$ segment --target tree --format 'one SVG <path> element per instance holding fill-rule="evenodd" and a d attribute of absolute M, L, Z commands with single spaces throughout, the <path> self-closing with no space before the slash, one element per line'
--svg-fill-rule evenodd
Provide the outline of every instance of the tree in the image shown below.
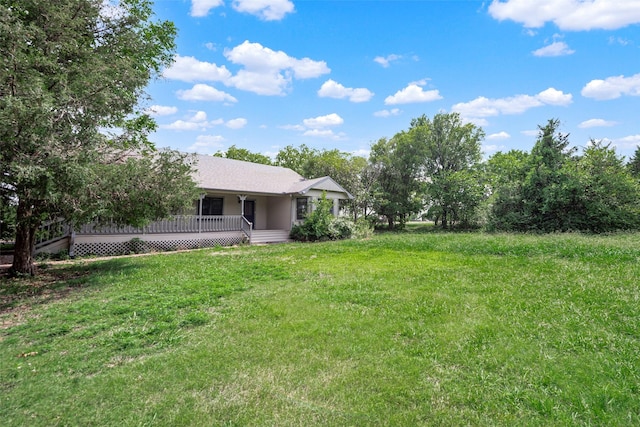
<path fill-rule="evenodd" d="M 568 135 L 559 132 L 560 121 L 556 119 L 550 119 L 545 126 L 539 126 L 539 134 L 536 142 L 524 163 L 520 163 L 522 156 L 508 159 L 514 162 L 510 171 L 518 181 L 508 184 L 508 178 L 499 178 L 497 187 L 493 189 L 494 199 L 489 223 L 497 229 L 512 231 L 522 231 L 545 232 L 576 230 L 582 227 L 579 213 L 582 208 L 579 183 L 570 173 L 570 164 L 575 161 L 573 155 L 576 149 L 570 149 Z"/>
<path fill-rule="evenodd" d="M 424 156 L 424 147 L 420 145 L 418 141 L 406 132 L 400 132 L 390 139 L 382 138 L 371 147 L 370 161 L 373 174 L 378 177 L 373 190 L 373 208 L 377 214 L 386 217 L 389 229 L 402 228 L 411 215 L 419 213 L 424 208 L 424 180 L 422 176 L 422 163 Z"/>
<path fill-rule="evenodd" d="M 194 185 L 188 178 L 191 168 L 182 155 L 156 152 L 146 137 L 156 124 L 140 111 L 139 102 L 149 81 L 171 62 L 174 50 L 175 27 L 169 22 L 153 22 L 150 2 L 146 0 L 121 0 L 116 7 L 101 0 L 59 0 L 52 2 L 37 0 L 0 0 L 0 173 L 2 187 L 16 204 L 16 237 L 13 273 L 34 274 L 33 259 L 35 233 L 44 220 L 61 217 L 73 224 L 78 224 L 100 217 L 113 217 L 124 223 L 133 224 L 163 216 L 192 197 Z M 176 193 L 170 195 L 152 182 L 164 176 L 172 182 L 162 181 Z M 137 178 L 128 185 L 122 180 L 134 174 Z M 130 209 L 132 204 L 145 207 Z"/>
<path fill-rule="evenodd" d="M 423 168 L 427 195 L 431 210 L 437 211 L 443 228 L 447 228 L 457 222 L 471 223 L 476 209 L 484 197 L 484 187 L 481 182 L 478 166 L 481 158 L 480 142 L 484 137 L 484 131 L 471 123 L 463 124 L 458 113 L 437 113 L 431 121 L 424 115 L 412 121 L 409 136 L 415 140 L 415 144 L 424 147 Z"/>
<path fill-rule="evenodd" d="M 238 160 L 267 165 L 272 165 L 273 163 L 269 157 L 258 153 L 253 153 L 246 149 L 242 148 L 237 148 L 234 144 L 228 148 L 226 152 L 219 151 L 213 155 L 219 157 L 225 157 L 225 158 Z"/>
<path fill-rule="evenodd" d="M 640 179 L 640 146 L 638 146 L 635 151 L 633 156 L 630 159 L 627 165 L 628 168 L 632 176 L 633 176 L 638 179 Z"/>
<path fill-rule="evenodd" d="M 540 128 L 539 136 L 530 154 L 515 151 L 496 155 L 487 163 L 493 192 L 489 228 L 510 231 L 532 231 L 537 232 L 578 231 L 601 232 L 640 228 L 640 186 L 613 148 L 593 139 L 580 156 L 575 154 L 575 149 L 568 148 L 569 144 L 568 135 L 558 132 L 559 120 L 553 119 Z"/>
<path fill-rule="evenodd" d="M 549 232 L 558 231 L 566 231 L 579 228 L 575 216 L 581 210 L 580 190 L 576 182 L 568 172 L 567 167 L 570 162 L 574 161 L 575 148 L 569 148 L 569 135 L 559 132 L 560 120 L 551 118 L 545 126 L 539 126 L 539 135 L 529 157 L 529 169 L 522 188 L 522 197 L 524 208 L 524 214 L 527 219 L 527 231 Z"/>
<path fill-rule="evenodd" d="M 307 174 L 307 163 L 315 154 L 315 150 L 311 149 L 304 144 L 297 148 L 290 145 L 280 150 L 276 156 L 275 165 L 291 169 L 295 171 L 306 178 L 310 178 Z"/>
<path fill-rule="evenodd" d="M 485 165 L 485 177 L 490 189 L 490 195 L 487 201 L 488 209 L 487 228 L 491 230 L 521 230 L 525 228 L 527 223 L 522 202 L 522 186 L 529 170 L 529 153 L 519 150 L 511 150 L 506 153 L 498 152 L 489 158 Z"/>
<path fill-rule="evenodd" d="M 622 158 L 617 156 L 614 149 L 600 141 L 592 140 L 576 163 L 571 173 L 580 184 L 580 210 L 582 229 L 597 233 L 610 231 L 636 229 L 640 228 L 640 184 L 625 167 Z"/>

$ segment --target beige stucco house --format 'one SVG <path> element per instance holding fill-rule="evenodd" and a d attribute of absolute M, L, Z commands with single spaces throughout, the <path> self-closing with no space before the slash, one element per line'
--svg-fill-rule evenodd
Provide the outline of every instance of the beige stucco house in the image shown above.
<path fill-rule="evenodd" d="M 197 155 L 197 165 L 194 179 L 202 191 L 200 199 L 194 202 L 193 212 L 153 223 L 141 229 L 130 227 L 97 227 L 87 225 L 69 235 L 68 246 L 70 254 L 80 256 L 91 254 L 104 255 L 153 250 L 165 250 L 237 244 L 241 242 L 254 243 L 288 242 L 290 231 L 293 225 L 303 220 L 306 213 L 312 210 L 315 202 L 323 194 L 334 202 L 334 215 L 339 215 L 339 201 L 354 198 L 330 177 L 307 179 L 290 169 L 204 155 Z"/>

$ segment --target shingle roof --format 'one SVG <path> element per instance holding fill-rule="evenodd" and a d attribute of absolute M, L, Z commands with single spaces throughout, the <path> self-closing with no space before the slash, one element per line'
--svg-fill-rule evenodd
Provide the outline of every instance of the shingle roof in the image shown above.
<path fill-rule="evenodd" d="M 287 194 L 304 193 L 312 188 L 343 192 L 350 198 L 353 197 L 330 177 L 325 177 L 307 180 L 291 169 L 205 155 L 196 155 L 197 160 L 196 171 L 194 178 L 199 187 L 206 190 L 230 191 L 244 193 L 279 194 Z"/>

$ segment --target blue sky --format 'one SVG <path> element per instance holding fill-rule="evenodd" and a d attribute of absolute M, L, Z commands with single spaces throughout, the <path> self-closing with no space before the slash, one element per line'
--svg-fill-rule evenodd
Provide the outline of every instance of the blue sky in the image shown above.
<path fill-rule="evenodd" d="M 640 142 L 640 0 L 506 0 L 494 1 L 438 0 L 365 0 L 155 0 L 156 18 L 172 20 L 178 29 L 176 61 L 147 89 L 151 99 L 146 103 L 160 127 L 151 137 L 157 146 L 205 154 L 227 149 L 230 145 L 273 156 L 286 145 L 333 149 L 366 156 L 373 142 L 408 128 L 412 118 L 444 112 L 459 112 L 464 120 L 480 125 L 487 135 L 482 144 L 485 156 L 512 149 L 531 150 L 539 126 L 556 117 L 573 145 L 583 148 L 591 138 L 609 140 L 620 155 L 631 156 Z"/>

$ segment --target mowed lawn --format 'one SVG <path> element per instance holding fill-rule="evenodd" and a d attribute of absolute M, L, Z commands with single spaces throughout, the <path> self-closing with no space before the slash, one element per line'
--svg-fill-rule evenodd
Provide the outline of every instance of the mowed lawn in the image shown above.
<path fill-rule="evenodd" d="M 33 284 L 1 278 L 0 383 L 0 423 L 4 426 L 170 426 L 272 426 L 630 425 L 640 425 L 640 233 L 605 236 L 555 235 L 546 236 L 420 233 L 378 234 L 369 240 L 227 248 L 50 265 Z"/>

